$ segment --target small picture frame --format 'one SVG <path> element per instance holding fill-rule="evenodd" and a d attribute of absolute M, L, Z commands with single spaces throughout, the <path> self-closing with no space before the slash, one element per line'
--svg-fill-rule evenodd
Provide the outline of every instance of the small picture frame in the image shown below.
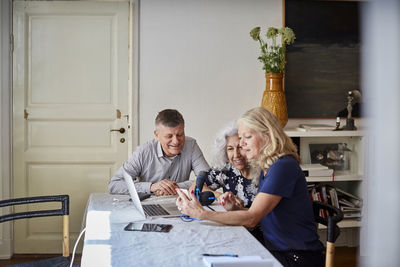
<path fill-rule="evenodd" d="M 335 170 L 348 170 L 350 165 L 349 163 L 350 159 L 349 153 L 351 152 L 346 143 L 332 143 L 330 144 L 309 144 L 310 155 L 311 163 L 319 163 Z"/>

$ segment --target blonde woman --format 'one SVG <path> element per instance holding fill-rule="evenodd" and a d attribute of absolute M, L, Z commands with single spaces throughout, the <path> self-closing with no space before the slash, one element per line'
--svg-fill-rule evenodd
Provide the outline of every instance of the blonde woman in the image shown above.
<path fill-rule="evenodd" d="M 195 197 L 189 198 L 179 190 L 177 204 L 184 214 L 197 218 L 210 220 L 229 225 L 242 225 L 248 227 L 253 227 L 261 222 L 266 248 L 285 266 L 324 266 L 323 244 L 319 240 L 313 214 L 311 203 L 308 196 L 306 180 L 299 164 L 300 160 L 295 146 L 292 141 L 284 132 L 275 116 L 264 108 L 255 108 L 246 112 L 238 121 L 238 133 L 242 150 L 247 159 L 262 169 L 259 182 L 259 190 L 250 208 L 239 207 L 236 203 L 233 194 L 229 192 L 225 193 L 221 198 L 228 212 L 207 211 L 202 207 Z"/>

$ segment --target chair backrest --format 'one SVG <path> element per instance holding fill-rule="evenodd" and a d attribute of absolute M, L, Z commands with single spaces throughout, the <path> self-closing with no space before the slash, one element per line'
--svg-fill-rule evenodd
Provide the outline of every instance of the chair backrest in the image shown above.
<path fill-rule="evenodd" d="M 18 205 L 38 203 L 45 202 L 61 202 L 61 209 L 45 210 L 39 210 L 6 214 L 0 215 L 0 223 L 14 220 L 28 218 L 37 217 L 58 216 L 62 216 L 63 232 L 62 244 L 63 246 L 63 256 L 68 258 L 69 254 L 69 195 L 55 195 L 53 196 L 41 196 L 21 198 L 2 200 L 0 202 L 0 207 L 5 207 Z"/>
<path fill-rule="evenodd" d="M 333 267 L 334 263 L 334 243 L 337 239 L 340 234 L 340 229 L 336 224 L 343 219 L 343 212 L 339 209 L 335 207 L 325 203 L 314 201 L 313 204 L 313 209 L 315 221 L 326 226 L 327 228 L 327 237 L 326 254 L 325 267 Z M 325 216 L 321 216 L 321 210 L 323 215 Z"/>

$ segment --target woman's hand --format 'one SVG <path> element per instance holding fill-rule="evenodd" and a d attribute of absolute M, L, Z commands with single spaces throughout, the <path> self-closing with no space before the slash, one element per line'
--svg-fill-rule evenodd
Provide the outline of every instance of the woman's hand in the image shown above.
<path fill-rule="evenodd" d="M 202 219 L 203 214 L 205 211 L 204 209 L 193 193 L 193 191 L 190 192 L 190 195 L 191 199 L 187 198 L 189 197 L 179 189 L 176 189 L 177 192 L 179 196 L 178 197 L 176 201 L 176 204 L 181 212 L 182 213 L 190 216 L 191 217 Z"/>
<path fill-rule="evenodd" d="M 242 209 L 244 208 L 243 203 L 243 201 L 237 197 L 231 192 L 225 192 L 225 193 L 219 196 L 218 199 L 219 204 L 223 206 L 227 211 L 238 210 Z"/>

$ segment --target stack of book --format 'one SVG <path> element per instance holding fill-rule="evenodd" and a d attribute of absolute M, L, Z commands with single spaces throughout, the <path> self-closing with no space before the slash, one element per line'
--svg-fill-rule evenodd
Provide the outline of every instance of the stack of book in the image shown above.
<path fill-rule="evenodd" d="M 336 126 L 332 125 L 324 124 L 300 124 L 297 129 L 297 130 L 302 131 L 331 131 L 336 129 Z"/>
<path fill-rule="evenodd" d="M 345 219 L 361 219 L 361 214 L 362 200 L 358 197 L 337 187 L 334 187 L 330 185 L 322 184 L 317 184 L 309 184 L 308 186 L 309 194 L 311 201 L 317 201 L 331 205 L 338 208 L 342 210 Z M 326 214 L 321 213 L 320 216 L 322 217 L 326 217 Z"/>
<path fill-rule="evenodd" d="M 334 170 L 329 168 L 328 167 L 318 163 L 314 163 L 312 164 L 300 164 L 300 166 L 304 173 L 306 177 L 310 177 L 325 176 L 332 177 L 334 172 Z"/>
<path fill-rule="evenodd" d="M 361 214 L 362 200 L 356 196 L 336 187 L 335 190 L 338 198 L 338 202 L 339 208 L 343 211 L 344 217 L 344 219 L 349 218 L 347 219 L 356 218 L 358 219 L 361 218 Z"/>

